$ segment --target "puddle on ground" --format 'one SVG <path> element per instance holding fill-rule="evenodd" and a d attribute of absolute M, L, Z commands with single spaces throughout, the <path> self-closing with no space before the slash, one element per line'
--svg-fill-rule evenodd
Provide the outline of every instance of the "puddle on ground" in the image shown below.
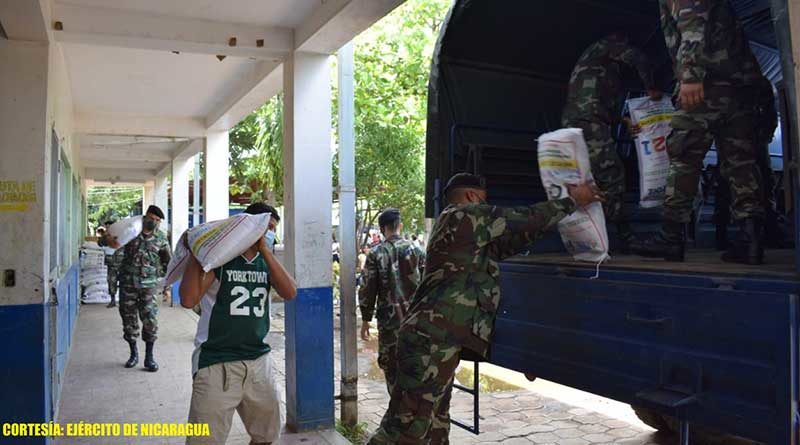
<path fill-rule="evenodd" d="M 492 393 L 521 390 L 523 388 L 509 383 L 503 380 L 486 375 L 482 374 L 479 377 L 480 393 Z M 458 383 L 468 388 L 473 388 L 473 369 L 461 366 L 457 367 L 455 379 Z M 368 370 L 360 374 L 361 377 L 375 381 L 384 381 L 384 375 L 376 360 L 371 360 Z"/>
<path fill-rule="evenodd" d="M 491 377 L 480 373 L 479 377 L 480 393 L 492 393 L 521 390 L 523 388 L 509 383 L 503 380 Z M 455 378 L 458 383 L 470 389 L 474 387 L 473 382 L 474 379 L 473 368 L 469 368 L 460 366 L 457 368 Z"/>

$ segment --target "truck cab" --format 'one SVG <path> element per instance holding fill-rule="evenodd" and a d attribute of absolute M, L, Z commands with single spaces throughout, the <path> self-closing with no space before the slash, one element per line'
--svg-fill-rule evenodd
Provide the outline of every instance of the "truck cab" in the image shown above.
<path fill-rule="evenodd" d="M 720 262 L 719 232 L 735 237 L 734 225 L 720 224 L 711 217 L 715 209 L 712 174 L 717 162 L 713 148 L 706 158 L 704 180 L 690 230 L 687 262 L 679 263 L 615 254 L 615 228 L 609 227 L 613 258 L 599 266 L 575 262 L 566 252 L 555 230 L 521 254 L 501 264 L 501 301 L 488 362 L 634 405 L 645 422 L 661 429 L 673 419 L 772 444 L 798 444 L 798 345 L 800 280 L 797 249 L 797 176 L 791 167 L 798 157 L 796 95 L 790 51 L 790 34 L 785 0 L 731 0 L 764 73 L 776 87 L 781 124 L 769 149 L 777 183 L 775 198 L 783 235 L 766 254 L 766 264 L 755 267 Z M 672 67 L 660 27 L 657 0 L 564 0 L 557 2 L 533 2 L 526 0 L 456 0 L 446 19 L 434 53 L 430 80 L 426 164 L 426 215 L 434 219 L 445 206 L 441 192 L 451 174 L 466 171 L 486 177 L 489 203 L 504 206 L 526 206 L 546 199 L 537 167 L 537 136 L 560 128 L 567 85 L 573 65 L 587 46 L 613 31 L 622 30 L 652 61 L 660 88 L 667 93 L 674 90 Z M 626 165 L 627 191 L 625 196 L 627 217 L 637 232 L 655 231 L 661 222 L 660 209 L 639 209 L 637 160 L 631 137 L 621 125 L 615 132 L 616 148 Z M 625 91 L 620 100 L 643 93 L 634 71 L 624 73 Z"/>

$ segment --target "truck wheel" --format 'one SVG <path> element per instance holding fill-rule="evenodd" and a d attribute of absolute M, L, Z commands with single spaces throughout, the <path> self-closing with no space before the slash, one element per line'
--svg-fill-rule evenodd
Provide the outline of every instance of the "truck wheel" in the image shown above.
<path fill-rule="evenodd" d="M 635 406 L 632 407 L 635 413 L 640 420 L 647 425 L 659 431 L 673 433 L 677 431 L 673 428 L 672 428 L 669 422 L 667 422 L 663 416 L 657 412 L 649 409 Z"/>

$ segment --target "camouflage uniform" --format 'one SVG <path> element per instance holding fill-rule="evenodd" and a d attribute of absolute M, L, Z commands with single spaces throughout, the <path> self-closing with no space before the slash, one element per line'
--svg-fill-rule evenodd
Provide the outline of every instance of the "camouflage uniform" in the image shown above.
<path fill-rule="evenodd" d="M 377 306 L 379 349 L 378 363 L 385 375 L 388 391 L 390 395 L 396 379 L 396 369 L 395 362 L 397 346 L 397 332 L 407 312 L 412 297 L 419 283 L 424 265 L 425 253 L 408 241 L 396 236 L 385 241 L 371 250 L 367 256 L 364 272 L 365 284 L 360 288 L 359 297 L 361 314 L 364 322 L 371 322 Z"/>
<path fill-rule="evenodd" d="M 620 64 L 625 64 L 637 70 L 646 89 L 654 89 L 655 85 L 651 68 L 642 52 L 623 41 L 611 38 L 604 38 L 588 47 L 577 61 L 571 75 L 568 87 L 567 102 L 562 116 L 563 126 L 582 129 L 588 147 L 593 175 L 599 187 L 606 192 L 607 200 L 603 207 L 609 220 L 617 222 L 622 220 L 622 199 L 625 185 L 624 166 L 616 150 L 611 128 L 620 122 L 622 85 Z"/>
<path fill-rule="evenodd" d="M 757 83 L 762 76 L 760 69 L 731 7 L 727 0 L 659 0 L 662 26 L 667 46 L 673 60 L 675 74 L 679 83 L 704 83 L 706 101 L 692 110 L 677 110 L 672 119 L 672 131 L 667 141 L 670 164 L 664 213 L 665 220 L 677 223 L 689 223 L 704 157 L 712 143 L 716 142 L 722 176 L 731 181 L 732 197 L 735 218 L 762 217 L 764 212 L 761 196 L 762 175 L 757 165 L 757 158 L 762 155 L 752 139 L 755 129 L 754 103 Z"/>
<path fill-rule="evenodd" d="M 116 298 L 119 278 L 119 271 L 124 255 L 124 249 L 120 248 L 115 251 L 114 254 L 105 256 L 105 264 L 107 268 L 107 277 L 109 293 L 113 302 Z"/>
<path fill-rule="evenodd" d="M 171 255 L 170 247 L 163 232 L 156 230 L 149 237 L 141 233 L 120 250 L 124 250 L 124 258 L 121 265 L 119 278 L 121 291 L 120 296 L 119 309 L 123 322 L 124 337 L 127 342 L 134 342 L 139 335 L 138 317 L 142 322 L 142 337 L 145 342 L 152 342 L 157 339 L 158 291 L 158 283 L 165 274 Z"/>
<path fill-rule="evenodd" d="M 429 240 L 425 273 L 398 334 L 397 368 L 398 375 L 389 406 L 378 430 L 369 444 L 449 444 L 449 406 L 454 375 L 463 347 L 485 357 L 489 347 L 500 296 L 498 262 L 519 252 L 576 208 L 573 201 L 567 198 L 526 207 L 502 208 L 484 204 L 452 205 L 446 208 L 439 217 Z"/>

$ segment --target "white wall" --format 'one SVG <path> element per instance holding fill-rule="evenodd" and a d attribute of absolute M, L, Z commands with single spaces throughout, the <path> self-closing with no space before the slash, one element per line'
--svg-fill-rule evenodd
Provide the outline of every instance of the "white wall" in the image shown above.
<path fill-rule="evenodd" d="M 46 238 L 43 234 L 46 224 L 47 200 L 49 196 L 49 185 L 46 175 L 46 150 L 49 133 L 47 122 L 47 98 L 49 49 L 47 43 L 19 42 L 0 40 L 0 58 L 2 65 L 0 72 L 0 181 L 9 181 L 12 186 L 33 183 L 35 198 L 30 202 L 10 202 L 18 199 L 0 197 L 0 271 L 10 269 L 15 270 L 16 282 L 15 287 L 4 287 L 0 279 L 0 305 L 43 303 L 47 287 Z"/>

